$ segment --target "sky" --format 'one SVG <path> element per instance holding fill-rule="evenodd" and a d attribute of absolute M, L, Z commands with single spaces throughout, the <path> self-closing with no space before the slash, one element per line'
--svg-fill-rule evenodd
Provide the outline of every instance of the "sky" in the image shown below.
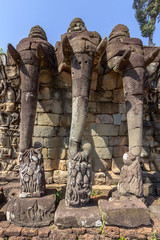
<path fill-rule="evenodd" d="M 133 0 L 78 0 L 80 1 L 74 0 L 0 0 L 1 11 L 0 16 L 0 48 L 6 51 L 8 43 L 11 43 L 15 48 L 21 39 L 27 37 L 32 27 L 39 24 L 46 32 L 49 41 L 54 47 L 56 42 L 60 40 L 62 34 L 68 31 L 67 30 L 71 21 L 76 17 L 82 18 L 86 25 L 88 31 L 97 31 L 103 39 L 104 36 L 108 37 L 114 27 L 118 24 L 124 24 L 129 28 L 131 37 L 140 38 L 144 45 L 148 45 L 148 38 L 142 38 L 138 24 L 135 18 L 135 12 L 132 8 Z M 157 22 L 153 40 L 156 46 L 160 46 L 160 23 Z"/>

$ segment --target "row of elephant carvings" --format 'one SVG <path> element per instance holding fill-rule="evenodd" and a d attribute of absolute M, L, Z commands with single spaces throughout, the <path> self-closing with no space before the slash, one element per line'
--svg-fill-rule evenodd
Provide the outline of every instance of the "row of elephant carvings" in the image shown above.
<path fill-rule="evenodd" d="M 19 161 L 20 167 L 20 197 L 27 198 L 43 196 L 45 192 L 43 157 L 41 153 L 41 148 L 36 148 L 32 147 L 32 138 L 36 112 L 38 88 L 39 72 L 44 69 L 52 74 L 56 74 L 56 71 L 70 70 L 72 81 L 72 117 L 69 142 L 69 175 L 67 184 L 65 201 L 67 206 L 83 206 L 89 201 L 92 189 L 91 184 L 91 164 L 90 159 L 91 147 L 90 143 L 81 144 L 81 141 L 88 112 L 89 93 L 92 75 L 93 70 L 98 72 L 102 57 L 106 56 L 106 72 L 113 71 L 117 72 L 122 75 L 123 81 L 123 86 L 127 112 L 128 135 L 129 141 L 129 152 L 125 153 L 123 157 L 124 166 L 121 171 L 118 189 L 120 195 L 133 194 L 139 197 L 143 196 L 142 176 L 139 161 L 141 151 L 142 141 L 143 110 L 144 90 L 144 76 L 146 68 L 159 54 L 159 49 L 155 48 L 146 55 L 144 53 L 143 45 L 140 39 L 135 38 L 131 38 L 128 28 L 121 24 L 117 25 L 112 31 L 107 41 L 106 37 L 101 40 L 100 35 L 96 32 L 87 31 L 85 24 L 81 19 L 77 18 L 72 21 L 66 34 L 62 35 L 61 40 L 57 45 L 56 53 L 53 47 L 47 40 L 44 30 L 38 26 L 32 28 L 28 37 L 21 40 L 16 49 L 10 44 L 8 44 L 8 58 L 12 58 L 19 68 L 21 83 L 21 112 L 20 141 L 19 145 L 20 151 Z M 16 126 L 16 122 L 19 116 L 17 101 L 19 97 L 18 85 L 10 87 L 3 79 L 0 83 L 1 111 L 0 119 L 1 125 L 4 129 L 8 124 Z M 8 157 L 10 157 L 9 148 L 8 150 Z M 7 94 L 2 93 L 7 91 Z"/>

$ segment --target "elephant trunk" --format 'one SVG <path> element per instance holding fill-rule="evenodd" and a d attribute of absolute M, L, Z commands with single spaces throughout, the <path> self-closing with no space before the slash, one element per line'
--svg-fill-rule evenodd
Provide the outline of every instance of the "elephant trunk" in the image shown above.
<path fill-rule="evenodd" d="M 38 60 L 34 61 L 34 64 L 22 64 L 20 68 L 21 86 L 21 103 L 22 107 L 21 112 L 20 139 L 20 151 L 23 152 L 27 149 L 31 148 L 32 146 L 32 137 L 36 113 L 37 102 L 38 88 L 38 83 L 39 71 Z M 25 51 L 22 53 L 25 54 Z"/>
<path fill-rule="evenodd" d="M 84 53 L 82 54 L 75 54 L 73 57 L 71 61 L 72 83 L 72 118 L 70 134 L 70 154 L 71 158 L 75 156 L 79 150 L 80 146 L 80 143 L 84 129 L 88 112 L 88 107 L 89 93 L 92 74 L 93 64 L 93 58 L 89 57 L 90 56 Z"/>

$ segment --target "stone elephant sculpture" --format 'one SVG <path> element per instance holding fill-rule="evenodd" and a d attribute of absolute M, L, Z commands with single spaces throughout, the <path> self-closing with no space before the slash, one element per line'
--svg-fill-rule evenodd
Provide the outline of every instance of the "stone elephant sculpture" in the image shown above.
<path fill-rule="evenodd" d="M 20 136 L 20 154 L 19 158 L 20 166 L 20 187 L 21 185 L 20 196 L 23 197 L 28 197 L 39 196 L 44 195 L 45 187 L 44 176 L 43 161 L 43 157 L 41 153 L 41 148 L 36 149 L 32 147 L 32 138 L 36 113 L 37 101 L 38 90 L 39 84 L 39 75 L 40 71 L 45 69 L 53 74 L 55 70 L 55 55 L 53 46 L 47 41 L 46 35 L 43 29 L 38 26 L 32 28 L 28 37 L 21 40 L 17 46 L 17 50 L 10 44 L 8 44 L 8 52 L 19 66 L 20 70 L 21 86 L 21 113 Z"/>
<path fill-rule="evenodd" d="M 91 178 L 89 157 L 91 149 L 91 145 L 87 143 L 81 146 L 81 141 L 88 112 L 88 104 L 90 87 L 92 76 L 92 71 L 97 65 L 106 49 L 107 41 L 106 36 L 101 42 L 101 37 L 97 32 L 93 32 L 87 31 L 85 25 L 81 19 L 74 19 L 71 23 L 68 32 L 62 36 L 61 47 L 61 51 L 63 55 L 64 62 L 68 63 L 71 67 L 72 87 L 72 118 L 70 131 L 69 146 L 69 175 L 66 192 L 66 206 L 78 206 L 85 205 L 89 200 L 91 192 Z"/>

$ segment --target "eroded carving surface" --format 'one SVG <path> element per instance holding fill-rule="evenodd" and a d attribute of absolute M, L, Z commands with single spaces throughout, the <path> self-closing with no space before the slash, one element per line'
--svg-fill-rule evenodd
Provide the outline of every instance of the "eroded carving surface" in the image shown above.
<path fill-rule="evenodd" d="M 121 170 L 120 177 L 120 179 L 117 187 L 120 195 L 135 195 L 139 197 L 142 197 L 143 195 L 143 187 L 141 170 L 139 162 L 139 159 L 137 158 L 132 154 L 128 152 L 123 155 L 123 159 L 124 165 Z"/>
<path fill-rule="evenodd" d="M 39 227 L 48 225 L 54 220 L 55 204 L 56 199 L 55 195 L 48 195 L 50 196 L 46 196 L 39 198 L 21 198 L 15 197 L 10 199 L 8 203 L 6 212 L 7 218 L 7 220 L 17 225 L 23 226 L 34 227 Z"/>
<path fill-rule="evenodd" d="M 43 156 L 41 153 L 41 148 L 32 148 L 27 150 L 23 153 L 20 153 L 19 161 L 20 165 L 20 197 L 38 197 L 44 195 L 45 191 L 44 171 Z"/>

